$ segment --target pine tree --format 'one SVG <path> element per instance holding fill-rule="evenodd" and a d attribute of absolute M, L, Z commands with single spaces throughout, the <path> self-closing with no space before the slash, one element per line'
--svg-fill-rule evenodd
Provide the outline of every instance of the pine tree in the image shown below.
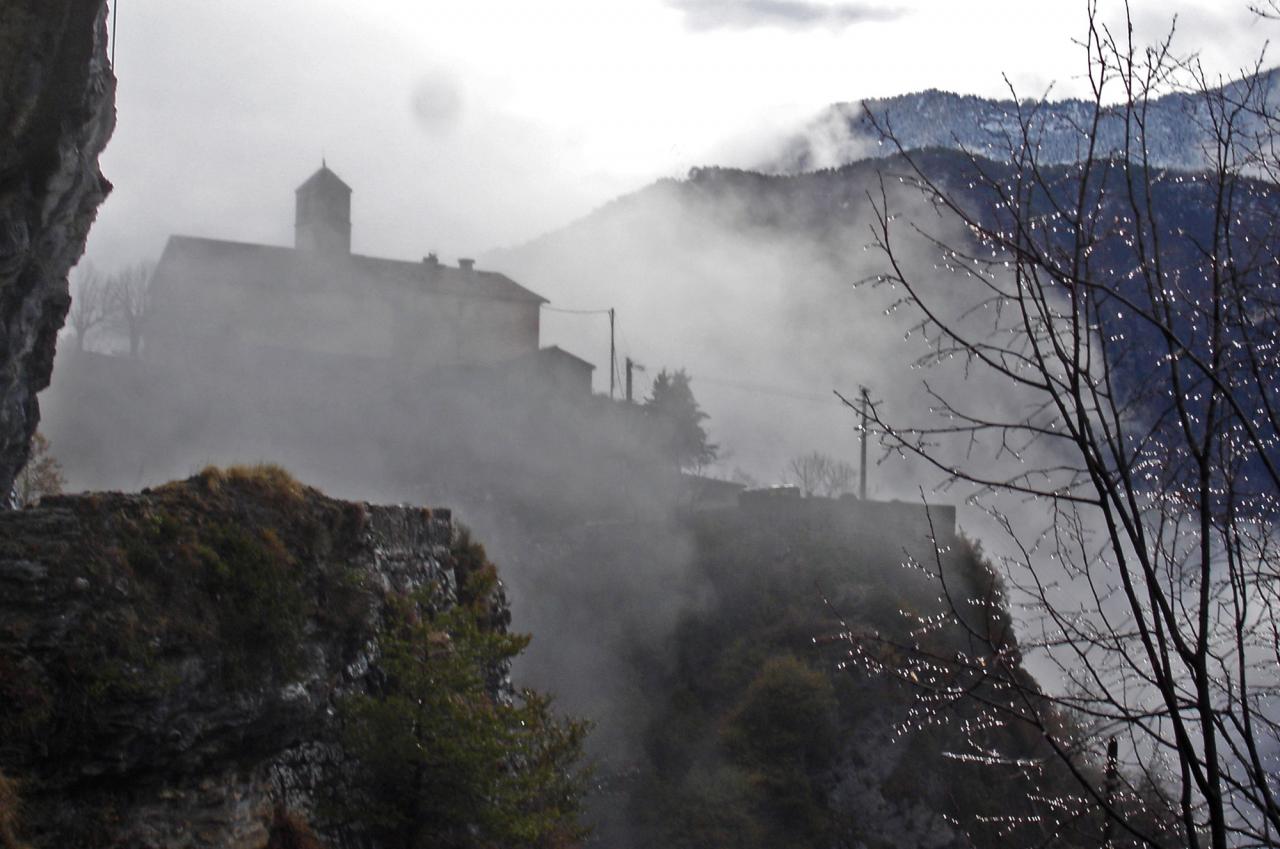
<path fill-rule="evenodd" d="M 646 410 L 658 424 L 660 444 L 665 455 L 681 470 L 696 470 L 716 459 L 718 446 L 709 442 L 707 433 L 701 422 L 709 417 L 700 408 L 691 390 L 689 375 L 682 369 L 669 373 L 664 369 L 656 377 L 651 392 L 644 405 Z"/>
<path fill-rule="evenodd" d="M 506 691 L 495 678 L 527 644 L 529 637 L 508 633 L 504 621 L 494 619 L 493 597 L 498 587 L 496 572 L 483 549 L 461 533 L 451 554 L 462 571 L 456 607 L 434 613 L 433 588 L 424 588 L 415 596 L 390 598 L 393 612 L 379 647 L 379 685 L 368 693 L 352 693 L 341 701 L 342 739 L 351 783 L 334 788 L 333 813 L 389 847 L 447 849 L 557 849 L 579 845 L 586 832 L 577 821 L 588 778 L 580 765 L 587 725 L 554 715 L 549 698 L 531 690 Z"/>

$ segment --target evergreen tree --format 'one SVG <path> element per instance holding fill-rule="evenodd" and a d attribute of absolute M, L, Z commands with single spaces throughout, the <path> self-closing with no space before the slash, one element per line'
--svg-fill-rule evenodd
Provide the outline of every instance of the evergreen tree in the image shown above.
<path fill-rule="evenodd" d="M 697 469 L 717 458 L 718 446 L 709 442 L 707 433 L 701 422 L 709 417 L 700 408 L 690 388 L 690 378 L 682 368 L 670 373 L 663 369 L 656 378 L 649 397 L 643 406 L 657 423 L 662 450 L 678 469 Z"/>
<path fill-rule="evenodd" d="M 388 847 L 446 849 L 558 849 L 579 845 L 585 834 L 577 819 L 588 779 L 580 764 L 587 725 L 555 716 L 548 698 L 529 689 L 511 693 L 495 678 L 528 643 L 528 637 L 508 633 L 492 602 L 498 588 L 496 572 L 481 547 L 463 532 L 451 552 L 459 582 L 457 606 L 436 614 L 430 586 L 415 595 L 391 599 L 394 611 L 378 650 L 381 684 L 369 693 L 351 693 L 341 702 L 342 740 L 351 784 L 336 789 L 334 813 Z"/>

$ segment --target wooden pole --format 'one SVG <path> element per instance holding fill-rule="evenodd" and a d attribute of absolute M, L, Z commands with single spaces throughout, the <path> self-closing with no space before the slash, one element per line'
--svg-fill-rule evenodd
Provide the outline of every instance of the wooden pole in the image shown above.
<path fill-rule="evenodd" d="M 644 371 L 646 367 L 634 361 L 629 357 L 625 357 L 625 383 L 626 399 L 629 403 L 633 402 L 633 375 L 634 371 Z"/>

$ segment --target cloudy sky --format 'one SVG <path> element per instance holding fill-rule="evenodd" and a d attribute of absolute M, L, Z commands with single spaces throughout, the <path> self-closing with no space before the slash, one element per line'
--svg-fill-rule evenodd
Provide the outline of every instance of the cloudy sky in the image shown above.
<path fill-rule="evenodd" d="M 1052 82 L 1061 97 L 1081 90 L 1084 55 L 1071 39 L 1083 33 L 1085 0 L 381 0 L 118 0 L 117 51 L 119 125 L 102 165 L 116 187 L 93 232 L 88 256 L 107 268 L 157 255 L 171 231 L 285 245 L 291 243 L 293 190 L 323 158 L 354 188 L 354 248 L 363 253 L 413 259 L 432 249 L 447 259 L 523 242 L 659 177 L 683 175 L 694 164 L 751 164 L 775 139 L 830 103 L 934 88 L 986 95 L 1006 94 L 1002 73 L 1023 93 L 1037 96 Z M 1178 12 L 1181 47 L 1199 50 L 1211 72 L 1230 74 L 1252 61 L 1275 26 L 1254 22 L 1243 0 L 1133 0 L 1140 37 L 1155 35 Z M 1115 0 L 1100 0 L 1105 14 L 1116 14 Z"/>

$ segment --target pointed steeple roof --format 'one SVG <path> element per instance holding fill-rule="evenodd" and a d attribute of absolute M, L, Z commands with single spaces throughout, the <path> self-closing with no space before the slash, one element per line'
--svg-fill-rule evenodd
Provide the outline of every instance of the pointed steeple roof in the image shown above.
<path fill-rule="evenodd" d="M 322 166 L 297 188 L 297 192 L 313 189 L 324 188 L 339 188 L 350 194 L 353 190 L 331 170 L 327 167 L 327 163 L 322 160 Z"/>

